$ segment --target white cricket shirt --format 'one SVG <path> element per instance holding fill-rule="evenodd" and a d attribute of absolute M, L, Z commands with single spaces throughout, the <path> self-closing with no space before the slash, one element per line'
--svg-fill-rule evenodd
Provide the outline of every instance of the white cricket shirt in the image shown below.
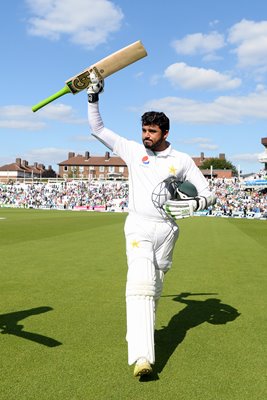
<path fill-rule="evenodd" d="M 173 149 L 171 145 L 165 150 L 160 152 L 154 152 L 145 148 L 143 145 L 120 136 L 109 129 L 105 128 L 98 110 L 98 103 L 88 103 L 88 108 L 89 122 L 94 135 L 116 154 L 122 158 L 128 166 L 129 174 L 129 212 L 139 214 L 141 217 L 158 220 L 165 220 L 164 216 L 157 210 L 152 201 L 152 193 L 156 186 L 169 176 L 175 176 L 181 181 L 189 180 L 196 188 L 199 195 L 206 197 L 210 195 L 207 181 L 190 156 L 185 153 L 179 152 Z"/>

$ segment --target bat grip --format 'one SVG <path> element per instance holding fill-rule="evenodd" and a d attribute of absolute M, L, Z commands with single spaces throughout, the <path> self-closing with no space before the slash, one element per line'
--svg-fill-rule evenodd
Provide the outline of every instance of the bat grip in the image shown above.
<path fill-rule="evenodd" d="M 54 94 L 41 101 L 32 107 L 32 111 L 35 112 L 46 105 L 60 97 L 68 93 L 72 93 L 68 86 L 66 84 L 63 88 Z"/>

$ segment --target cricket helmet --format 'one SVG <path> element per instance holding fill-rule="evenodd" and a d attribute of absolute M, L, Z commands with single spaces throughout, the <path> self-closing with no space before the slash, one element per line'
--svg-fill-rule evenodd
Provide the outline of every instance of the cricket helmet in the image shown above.
<path fill-rule="evenodd" d="M 170 176 L 158 184 L 153 191 L 151 199 L 155 207 L 160 213 L 165 215 L 165 210 L 164 212 L 163 205 L 169 200 L 181 200 L 189 198 L 193 198 L 198 195 L 196 187 L 188 181 L 181 182 L 178 178 L 174 176 Z"/>

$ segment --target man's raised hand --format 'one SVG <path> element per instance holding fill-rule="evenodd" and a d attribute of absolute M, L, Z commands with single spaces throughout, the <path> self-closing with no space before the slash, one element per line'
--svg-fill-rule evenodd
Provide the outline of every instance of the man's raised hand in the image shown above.
<path fill-rule="evenodd" d="M 90 72 L 90 75 L 89 73 L 91 83 L 89 85 L 87 89 L 88 101 L 90 103 L 94 103 L 98 101 L 99 99 L 99 93 L 102 93 L 104 90 L 104 80 L 100 80 L 94 72 Z"/>

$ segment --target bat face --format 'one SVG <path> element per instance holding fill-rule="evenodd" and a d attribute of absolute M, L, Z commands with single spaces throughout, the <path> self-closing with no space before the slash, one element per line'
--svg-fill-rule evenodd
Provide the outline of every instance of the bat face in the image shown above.
<path fill-rule="evenodd" d="M 91 82 L 90 79 L 90 72 L 94 72 L 97 77 L 101 80 L 103 77 L 100 72 L 96 66 L 95 66 L 91 68 L 87 70 L 86 70 L 75 77 L 68 81 L 66 81 L 66 85 L 69 87 L 70 91 L 74 94 L 87 88 Z M 102 72 L 103 74 L 103 69 Z"/>
<path fill-rule="evenodd" d="M 127 66 L 133 63 L 146 56 L 147 53 L 140 40 L 130 45 L 123 48 L 92 65 L 77 75 L 65 81 L 65 83 L 74 95 L 82 90 L 86 89 L 91 82 L 89 76 L 90 72 L 94 72 L 97 77 L 101 80 Z"/>

